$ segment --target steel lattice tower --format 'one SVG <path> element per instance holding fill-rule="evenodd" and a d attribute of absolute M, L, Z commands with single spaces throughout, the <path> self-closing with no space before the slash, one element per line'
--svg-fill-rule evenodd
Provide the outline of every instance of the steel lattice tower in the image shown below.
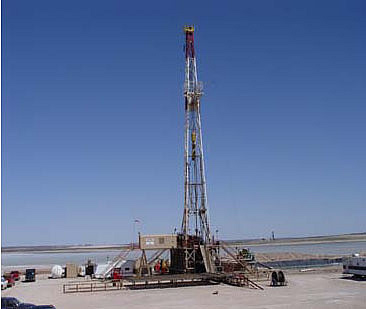
<path fill-rule="evenodd" d="M 200 101 L 202 94 L 202 83 L 197 80 L 197 69 L 194 45 L 194 26 L 184 26 L 185 40 L 185 78 L 184 89 L 185 111 L 185 179 L 184 184 L 185 188 L 184 193 L 184 213 L 182 223 L 182 233 L 186 242 L 190 234 L 202 240 L 205 244 L 211 243 L 211 238 L 207 208 L 207 199 L 203 147 L 201 126 L 200 105 Z"/>

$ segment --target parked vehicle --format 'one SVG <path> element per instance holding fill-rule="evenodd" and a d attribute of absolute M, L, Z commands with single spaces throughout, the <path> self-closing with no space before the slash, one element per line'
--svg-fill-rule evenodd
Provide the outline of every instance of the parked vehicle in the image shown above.
<path fill-rule="evenodd" d="M 366 277 L 366 256 L 360 256 L 359 254 L 355 254 L 351 257 L 347 257 L 343 259 L 343 273 L 346 274 L 352 274 L 356 277 Z"/>
<path fill-rule="evenodd" d="M 26 303 L 22 303 L 19 308 L 24 309 L 31 309 L 35 308 L 35 305 L 34 304 Z"/>
<path fill-rule="evenodd" d="M 21 273 L 19 272 L 21 271 L 11 271 L 11 273 L 9 274 L 13 275 L 14 280 L 16 281 L 20 280 Z"/>
<path fill-rule="evenodd" d="M 4 278 L 8 281 L 7 287 L 13 287 L 15 284 L 14 276 L 10 274 L 4 274 Z"/>
<path fill-rule="evenodd" d="M 11 297 L 2 297 L 1 300 L 1 309 L 12 309 L 16 308 L 21 309 L 29 308 L 33 308 L 35 305 L 27 303 L 21 303 L 17 298 Z"/>
<path fill-rule="evenodd" d="M 32 282 L 36 281 L 36 270 L 34 269 L 26 269 L 25 280 L 27 282 Z"/>
<path fill-rule="evenodd" d="M 1 279 L 1 290 L 6 289 L 8 285 L 8 281 L 3 277 Z"/>
<path fill-rule="evenodd" d="M 19 308 L 20 303 L 21 304 L 19 300 L 13 297 L 2 297 L 1 300 L 1 307 L 2 309 L 15 308 Z"/>

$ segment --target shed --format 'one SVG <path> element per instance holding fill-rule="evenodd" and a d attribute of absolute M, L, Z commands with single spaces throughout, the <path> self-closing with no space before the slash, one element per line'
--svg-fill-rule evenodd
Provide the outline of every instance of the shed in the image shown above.
<path fill-rule="evenodd" d="M 66 278 L 76 278 L 78 275 L 78 265 L 72 263 L 68 263 L 67 262 L 65 271 L 66 273 Z"/>

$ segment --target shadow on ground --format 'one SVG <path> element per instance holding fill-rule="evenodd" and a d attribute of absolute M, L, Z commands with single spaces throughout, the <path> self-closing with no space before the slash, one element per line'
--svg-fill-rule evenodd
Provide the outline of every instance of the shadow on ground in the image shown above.
<path fill-rule="evenodd" d="M 341 279 L 355 281 L 366 281 L 366 276 L 342 276 Z"/>

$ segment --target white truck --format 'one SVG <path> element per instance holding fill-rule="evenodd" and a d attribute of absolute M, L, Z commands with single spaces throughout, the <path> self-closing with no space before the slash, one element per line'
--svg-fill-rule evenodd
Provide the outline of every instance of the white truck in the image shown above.
<path fill-rule="evenodd" d="M 1 279 L 1 290 L 6 289 L 8 285 L 8 281 L 2 276 Z"/>
<path fill-rule="evenodd" d="M 361 256 L 358 254 L 354 254 L 350 257 L 347 257 L 343 259 L 343 274 L 351 274 L 357 277 L 362 277 L 366 276 L 366 256 Z"/>

